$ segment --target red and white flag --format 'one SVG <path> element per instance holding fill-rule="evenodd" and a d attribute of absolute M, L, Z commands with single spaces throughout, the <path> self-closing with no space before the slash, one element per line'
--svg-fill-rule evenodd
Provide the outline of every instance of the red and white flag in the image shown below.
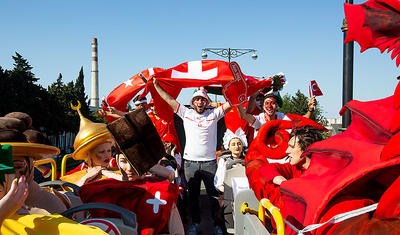
<path fill-rule="evenodd" d="M 319 87 L 318 86 L 317 82 L 315 80 L 311 80 L 313 81 L 310 81 L 309 87 L 309 91 L 310 97 L 315 96 L 322 96 L 323 94 Z"/>
<path fill-rule="evenodd" d="M 175 98 L 179 95 L 181 88 L 195 87 L 199 87 L 213 85 L 220 85 L 224 87 L 229 83 L 234 80 L 234 78 L 228 62 L 216 60 L 205 60 L 201 61 L 194 61 L 186 62 L 174 67 L 153 75 L 159 82 L 160 86 L 164 88 L 169 94 Z M 155 90 L 151 83 L 147 83 L 144 94 L 149 90 L 154 100 L 156 110 L 160 117 L 167 121 L 172 119 L 173 115 L 173 111 L 161 98 Z M 271 86 L 272 80 L 268 79 L 264 79 L 243 75 L 239 68 L 238 72 L 242 75 L 247 90 L 246 99 L 248 94 L 249 95 L 262 88 Z M 230 100 L 235 105 L 239 104 L 237 97 L 241 94 L 237 94 L 230 89 L 228 89 L 226 100 Z"/>
<path fill-rule="evenodd" d="M 156 73 L 163 71 L 163 69 L 159 68 L 149 68 L 135 75 L 120 85 L 111 92 L 103 102 L 105 103 L 102 108 L 107 110 L 107 106 L 113 107 L 121 111 L 125 111 L 128 103 L 136 94 L 144 88 L 146 84 L 140 76 L 141 73 L 147 78 Z M 108 121 L 112 121 L 110 117 L 106 117 Z"/>
<path fill-rule="evenodd" d="M 138 224 L 138 234 L 147 235 L 160 233 L 167 224 L 173 204 L 177 202 L 179 191 L 179 186 L 164 180 L 160 180 L 152 177 L 147 177 L 128 182 L 111 179 L 100 180 L 88 183 L 80 187 L 79 192 L 80 197 L 83 203 L 106 203 L 118 205 L 135 213 Z M 112 218 L 121 216 L 113 212 L 98 209 L 100 210 L 91 210 L 91 214 L 92 218 Z"/>

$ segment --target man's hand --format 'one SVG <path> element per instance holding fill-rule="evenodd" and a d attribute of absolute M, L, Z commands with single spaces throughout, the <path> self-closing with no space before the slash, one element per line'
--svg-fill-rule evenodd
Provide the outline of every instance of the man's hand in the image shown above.
<path fill-rule="evenodd" d="M 275 178 L 274 176 L 273 183 L 277 185 L 281 185 L 282 182 L 287 180 L 285 177 L 281 176 L 276 176 Z"/>
<path fill-rule="evenodd" d="M 308 110 L 309 112 L 313 112 L 314 111 L 317 104 L 316 96 L 312 96 L 308 102 Z"/>

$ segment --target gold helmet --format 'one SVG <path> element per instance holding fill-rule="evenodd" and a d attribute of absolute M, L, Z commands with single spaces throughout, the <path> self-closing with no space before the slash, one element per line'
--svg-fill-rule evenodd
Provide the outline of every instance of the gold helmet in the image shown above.
<path fill-rule="evenodd" d="M 78 100 L 78 105 L 74 107 L 71 103 L 71 108 L 77 111 L 80 117 L 80 130 L 75 138 L 74 145 L 75 152 L 71 156 L 76 160 L 88 160 L 88 152 L 95 147 L 100 144 L 107 142 L 113 143 L 112 137 L 110 133 L 106 128 L 106 124 L 102 123 L 95 123 L 86 118 L 82 115 L 80 111 L 81 105 Z"/>

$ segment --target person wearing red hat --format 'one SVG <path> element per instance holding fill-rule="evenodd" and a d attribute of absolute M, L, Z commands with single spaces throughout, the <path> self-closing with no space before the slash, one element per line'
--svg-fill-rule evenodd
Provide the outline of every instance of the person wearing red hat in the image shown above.
<path fill-rule="evenodd" d="M 217 141 L 217 122 L 228 112 L 231 107 L 228 101 L 218 108 L 208 109 L 205 108 L 210 104 L 210 100 L 204 89 L 198 89 L 193 95 L 189 105 L 194 109 L 187 108 L 179 103 L 161 87 L 156 79 L 154 79 L 154 88 L 163 99 L 170 105 L 173 110 L 183 121 L 183 125 L 185 130 L 186 142 L 184 153 L 184 166 L 185 176 L 188 183 L 189 199 L 191 207 L 192 223 L 186 234 L 198 234 L 200 227 L 200 207 L 199 203 L 200 189 L 200 184 L 203 179 L 212 207 L 212 216 L 215 217 L 215 213 L 218 203 L 214 197 L 219 195 L 213 184 L 215 174 L 217 167 L 215 156 Z M 216 225 L 215 229 L 221 231 Z"/>

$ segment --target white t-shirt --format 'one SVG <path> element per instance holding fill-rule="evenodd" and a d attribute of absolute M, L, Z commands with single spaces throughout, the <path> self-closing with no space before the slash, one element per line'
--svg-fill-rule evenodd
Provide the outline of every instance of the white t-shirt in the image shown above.
<path fill-rule="evenodd" d="M 195 110 L 186 108 L 185 106 L 179 104 L 177 111 L 177 115 L 182 118 L 185 131 L 186 141 L 184 154 L 183 158 L 187 160 L 198 161 L 204 161 L 215 160 L 216 156 L 217 136 L 217 123 L 225 114 L 222 106 L 212 109 L 206 109 L 202 114 L 198 114 Z"/>
<path fill-rule="evenodd" d="M 255 120 L 251 125 L 255 130 L 254 135 L 254 139 L 257 136 L 258 132 L 262 125 L 266 123 L 268 121 L 265 118 L 265 113 L 263 112 L 257 115 L 254 115 Z M 276 112 L 277 118 L 277 119 L 290 120 L 286 115 L 280 112 Z"/>

